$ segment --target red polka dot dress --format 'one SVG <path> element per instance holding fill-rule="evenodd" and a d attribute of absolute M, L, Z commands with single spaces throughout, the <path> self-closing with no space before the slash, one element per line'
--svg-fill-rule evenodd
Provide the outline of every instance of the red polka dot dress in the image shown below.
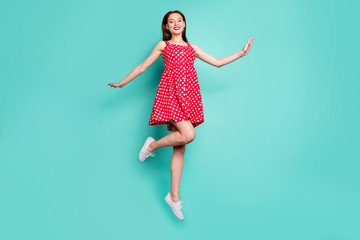
<path fill-rule="evenodd" d="M 204 122 L 204 117 L 202 100 L 200 87 L 198 82 L 197 73 L 194 67 L 195 55 L 195 51 L 188 42 L 186 46 L 175 44 L 171 44 L 166 40 L 166 46 L 163 51 L 162 55 L 165 67 L 165 69 L 162 75 L 156 95 L 149 122 L 149 125 L 167 124 L 167 130 L 173 131 L 173 126 L 170 120 L 177 122 L 189 119 L 193 126 L 195 127 Z"/>

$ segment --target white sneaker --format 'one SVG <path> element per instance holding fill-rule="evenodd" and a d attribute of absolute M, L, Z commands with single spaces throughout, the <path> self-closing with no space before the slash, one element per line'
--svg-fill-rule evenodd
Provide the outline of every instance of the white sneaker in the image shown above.
<path fill-rule="evenodd" d="M 177 218 L 181 220 L 184 220 L 184 218 L 183 214 L 181 210 L 182 208 L 182 204 L 181 206 L 182 201 L 178 201 L 176 202 L 172 201 L 171 196 L 170 198 L 170 194 L 169 192 L 165 198 L 165 200 L 171 208 Z"/>
<path fill-rule="evenodd" d="M 155 141 L 155 139 L 149 136 L 146 140 L 144 144 L 139 153 L 139 159 L 142 163 L 147 157 L 151 156 L 151 157 L 155 156 L 155 154 L 147 151 L 147 149 L 151 142 Z"/>

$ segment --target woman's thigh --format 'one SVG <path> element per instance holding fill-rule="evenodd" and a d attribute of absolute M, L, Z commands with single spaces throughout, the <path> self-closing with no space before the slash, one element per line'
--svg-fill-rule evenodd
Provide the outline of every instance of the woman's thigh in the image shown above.
<path fill-rule="evenodd" d="M 180 132 L 180 134 L 181 134 L 187 138 L 195 138 L 196 133 L 194 127 L 190 121 L 191 120 L 185 120 L 177 122 L 173 121 L 175 120 L 170 120 L 170 121 L 173 125 L 173 129 L 177 129 L 175 130 Z"/>

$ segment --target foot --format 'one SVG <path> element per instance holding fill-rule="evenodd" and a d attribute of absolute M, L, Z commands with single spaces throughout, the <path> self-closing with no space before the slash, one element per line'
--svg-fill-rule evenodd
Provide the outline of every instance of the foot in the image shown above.
<path fill-rule="evenodd" d="M 142 163 L 147 157 L 151 156 L 151 157 L 155 156 L 155 154 L 151 152 L 150 152 L 147 150 L 149 145 L 150 145 L 151 142 L 155 141 L 155 139 L 149 136 L 146 140 L 144 144 L 139 153 L 139 159 Z"/>
<path fill-rule="evenodd" d="M 171 199 L 170 194 L 169 192 L 168 194 L 165 198 L 165 200 L 171 208 L 176 217 L 181 220 L 184 220 L 184 218 L 181 208 L 182 210 L 182 204 L 181 206 L 182 201 L 177 201 L 175 202 Z"/>

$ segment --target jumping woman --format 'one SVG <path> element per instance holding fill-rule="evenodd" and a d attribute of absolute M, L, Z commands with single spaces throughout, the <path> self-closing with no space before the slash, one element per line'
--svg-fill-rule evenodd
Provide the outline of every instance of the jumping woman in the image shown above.
<path fill-rule="evenodd" d="M 121 88 L 141 74 L 162 55 L 165 67 L 159 85 L 149 121 L 149 125 L 153 125 L 166 124 L 168 130 L 173 132 L 157 141 L 149 135 L 139 153 L 139 159 L 142 163 L 148 156 L 155 157 L 154 151 L 162 147 L 173 146 L 173 152 L 171 162 L 171 185 L 170 192 L 166 195 L 165 200 L 169 205 L 177 218 L 184 221 L 181 202 L 179 196 L 180 183 L 184 160 L 185 149 L 186 145 L 193 141 L 196 135 L 194 128 L 204 122 L 204 117 L 201 93 L 196 72 L 194 66 L 194 61 L 196 57 L 209 64 L 219 68 L 236 60 L 244 56 L 248 53 L 253 41 L 252 36 L 242 50 L 232 55 L 218 59 L 204 52 L 196 44 L 189 44 L 186 35 L 186 23 L 185 16 L 180 11 L 176 10 L 165 14 L 162 23 L 163 40 L 158 42 L 147 59 L 130 72 L 131 73 L 118 83 L 108 83 L 112 87 L 117 87 Z"/>

